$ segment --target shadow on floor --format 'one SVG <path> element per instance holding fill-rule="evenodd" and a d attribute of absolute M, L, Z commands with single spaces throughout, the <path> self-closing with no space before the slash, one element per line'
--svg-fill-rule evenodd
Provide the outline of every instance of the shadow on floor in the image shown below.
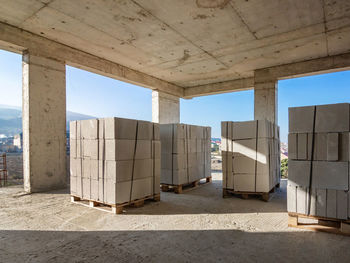
<path fill-rule="evenodd" d="M 349 238 L 345 237 L 321 233 L 305 232 L 280 232 L 254 233 L 235 230 L 168 231 L 40 231 L 20 231 L 0 230 L 0 262 L 350 262 Z"/>
<path fill-rule="evenodd" d="M 196 189 L 191 190 L 181 194 L 177 194 L 170 192 L 161 193 L 161 202 L 148 202 L 141 208 L 126 208 L 126 214 L 166 215 L 177 214 L 215 214 L 238 213 L 283 213 L 287 212 L 286 198 L 287 196 L 286 190 L 287 180 L 281 180 L 281 187 L 276 190 L 269 202 L 263 202 L 259 196 L 253 196 L 246 200 L 241 198 L 240 196 L 233 195 L 226 198 L 222 197 L 222 180 L 213 180 L 213 182 L 208 184 L 203 185 Z"/>

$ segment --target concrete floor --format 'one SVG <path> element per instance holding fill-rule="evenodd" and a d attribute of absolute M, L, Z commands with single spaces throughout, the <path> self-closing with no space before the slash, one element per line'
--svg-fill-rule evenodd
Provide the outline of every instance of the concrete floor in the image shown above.
<path fill-rule="evenodd" d="M 287 228 L 286 197 L 286 181 L 282 182 L 281 188 L 269 203 L 255 199 L 243 200 L 236 197 L 221 199 L 221 173 L 214 173 L 212 184 L 208 184 L 180 195 L 172 193 L 161 193 L 162 202 L 151 202 L 140 208 L 128 208 L 124 214 L 116 215 L 71 203 L 67 190 L 40 194 L 24 195 L 18 186 L 0 189 L 0 262 L 163 262 L 263 262 L 268 261 L 297 262 L 350 262 L 350 237 L 303 231 L 297 229 Z"/>

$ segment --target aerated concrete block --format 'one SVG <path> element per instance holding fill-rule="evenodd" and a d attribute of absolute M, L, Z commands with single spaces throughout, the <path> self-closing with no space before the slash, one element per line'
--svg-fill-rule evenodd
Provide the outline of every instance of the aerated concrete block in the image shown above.
<path fill-rule="evenodd" d="M 135 140 L 118 140 L 106 139 L 105 142 L 105 159 L 108 160 L 131 160 L 134 158 L 135 146 Z"/>
<path fill-rule="evenodd" d="M 337 191 L 335 190 L 327 189 L 327 199 L 326 212 L 326 216 L 330 218 L 336 218 L 337 216 L 337 210 L 336 212 L 337 204 Z"/>
<path fill-rule="evenodd" d="M 72 176 L 71 174 L 70 179 L 70 191 L 71 195 L 75 195 L 76 197 L 77 193 L 77 176 Z"/>
<path fill-rule="evenodd" d="M 313 216 L 317 215 L 316 214 L 316 194 L 316 189 L 312 188 L 307 188 L 307 193 L 306 199 L 307 197 L 306 206 L 306 212 L 310 211 L 310 215 Z M 310 205 L 310 209 L 309 211 L 309 207 Z M 311 195 L 310 193 L 311 190 Z"/>
<path fill-rule="evenodd" d="M 293 185 L 288 184 L 287 187 L 287 210 L 288 212 L 292 212 L 296 213 L 297 201 L 297 197 L 296 199 L 297 193 L 297 187 Z"/>
<path fill-rule="evenodd" d="M 114 139 L 131 140 L 135 140 L 136 136 L 136 132 L 137 120 L 118 118 L 105 118 L 104 121 L 105 136 L 104 138 L 109 140 Z"/>
<path fill-rule="evenodd" d="M 266 173 L 257 173 L 255 179 L 256 188 L 256 192 L 262 192 L 267 193 L 276 185 L 272 185 L 272 174 Z"/>
<path fill-rule="evenodd" d="M 99 156 L 99 140 L 97 139 L 85 139 L 81 141 L 82 143 L 83 154 L 83 158 L 89 158 L 93 159 L 98 160 Z"/>
<path fill-rule="evenodd" d="M 339 138 L 338 133 L 328 133 L 327 136 L 327 161 L 338 161 L 338 154 L 339 150 L 338 148 L 339 142 Z"/>
<path fill-rule="evenodd" d="M 255 174 L 237 174 L 235 173 L 233 178 L 234 184 L 234 191 L 250 192 L 254 192 L 255 190 Z"/>
<path fill-rule="evenodd" d="M 337 206 L 336 211 L 337 211 L 337 215 L 336 215 L 338 219 L 347 219 L 348 217 L 348 192 L 346 191 L 337 190 L 336 202 Z"/>
<path fill-rule="evenodd" d="M 135 155 L 135 159 L 150 159 L 151 157 L 151 149 L 152 151 L 151 141 L 149 140 L 137 140 L 136 151 Z"/>
<path fill-rule="evenodd" d="M 141 179 L 154 176 L 153 175 L 152 172 L 152 159 L 140 159 L 134 161 L 134 174 L 133 176 L 134 180 Z"/>
<path fill-rule="evenodd" d="M 298 134 L 294 133 L 289 133 L 288 136 L 288 156 L 289 160 L 294 160 L 298 159 L 297 156 L 298 150 L 297 146 L 298 146 L 297 142 L 297 138 Z"/>
<path fill-rule="evenodd" d="M 233 147 L 232 145 L 233 151 L 233 156 L 245 156 L 250 158 L 255 159 L 257 154 L 256 155 L 256 150 L 257 144 L 256 139 L 247 139 L 245 140 L 241 140 L 233 141 Z"/>
<path fill-rule="evenodd" d="M 244 122 L 233 122 L 232 125 L 232 139 L 235 140 L 248 139 L 252 139 L 257 137 L 257 121 L 246 121 Z"/>
<path fill-rule="evenodd" d="M 308 106 L 306 107 L 293 107 L 289 108 L 289 133 L 312 133 L 313 131 L 313 123 L 315 106 Z"/>
<path fill-rule="evenodd" d="M 313 161 L 313 170 L 312 187 L 319 189 L 342 190 L 349 190 L 349 175 L 348 166 L 349 166 L 348 162 L 335 162 L 317 161 Z"/>
<path fill-rule="evenodd" d="M 338 104 L 321 105 L 317 106 L 315 132 L 319 133 L 326 132 L 324 133 L 333 132 L 346 132 L 350 131 L 349 118 L 349 103 L 340 103 Z"/>
<path fill-rule="evenodd" d="M 73 140 L 80 139 L 80 136 L 78 139 L 77 134 L 77 121 L 70 121 L 69 125 L 70 129 L 69 127 L 70 131 L 70 139 L 75 139 Z"/>
<path fill-rule="evenodd" d="M 297 147 L 297 159 L 300 160 L 307 160 L 308 158 L 307 152 L 308 153 L 307 133 L 299 133 L 297 137 L 298 144 Z"/>
<path fill-rule="evenodd" d="M 310 181 L 310 167 L 311 163 L 312 162 L 308 161 L 289 160 L 288 165 L 288 181 L 290 181 L 296 184 L 297 185 L 302 186 L 309 187 Z"/>
<path fill-rule="evenodd" d="M 159 141 L 160 139 L 160 125 L 157 123 L 153 123 L 153 140 L 155 140 Z"/>
<path fill-rule="evenodd" d="M 327 211 L 326 212 L 327 206 L 327 190 L 325 189 L 316 189 L 316 215 L 322 217 L 326 217 Z"/>
<path fill-rule="evenodd" d="M 152 141 L 152 158 L 155 159 L 160 159 L 161 157 L 161 145 L 160 141 Z"/>
<path fill-rule="evenodd" d="M 119 182 L 130 181 L 132 177 L 133 165 L 133 160 L 115 161 L 110 161 L 108 160 L 104 162 L 105 164 L 105 173 L 104 178 L 105 178 L 110 181 L 117 182 Z"/>
<path fill-rule="evenodd" d="M 95 140 L 99 138 L 99 134 L 98 133 L 99 129 L 98 125 L 99 123 L 97 119 L 91 119 L 89 120 L 81 120 L 80 122 L 79 120 L 81 129 L 80 130 L 82 139 L 93 139 Z"/>
<path fill-rule="evenodd" d="M 297 213 L 304 214 L 308 213 L 307 212 L 307 187 L 299 186 L 297 188 Z"/>
<path fill-rule="evenodd" d="M 153 139 L 153 125 L 151 122 L 143 121 L 138 121 L 138 130 L 137 139 L 140 140 L 149 140 L 149 141 Z"/>

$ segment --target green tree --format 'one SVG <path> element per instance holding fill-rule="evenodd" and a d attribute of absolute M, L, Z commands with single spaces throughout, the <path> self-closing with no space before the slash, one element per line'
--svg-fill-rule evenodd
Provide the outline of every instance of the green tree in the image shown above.
<path fill-rule="evenodd" d="M 288 159 L 285 159 L 281 160 L 281 177 L 284 178 L 288 178 Z"/>

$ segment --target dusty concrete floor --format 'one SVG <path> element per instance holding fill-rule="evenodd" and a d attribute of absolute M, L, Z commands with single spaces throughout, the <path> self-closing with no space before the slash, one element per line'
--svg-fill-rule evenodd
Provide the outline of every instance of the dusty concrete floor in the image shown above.
<path fill-rule="evenodd" d="M 172 193 L 161 193 L 161 202 L 151 202 L 140 208 L 129 208 L 123 215 L 115 215 L 71 203 L 67 191 L 58 191 L 42 194 L 22 195 L 19 187 L 0 188 L 0 262 L 165 262 L 276 262 L 350 262 L 350 237 L 340 236 L 330 234 L 309 232 L 287 228 L 286 199 L 285 180 L 280 189 L 269 203 L 254 199 L 243 200 L 236 197 L 221 199 L 221 173 L 214 173 L 212 184 L 208 184 L 180 195 Z"/>

